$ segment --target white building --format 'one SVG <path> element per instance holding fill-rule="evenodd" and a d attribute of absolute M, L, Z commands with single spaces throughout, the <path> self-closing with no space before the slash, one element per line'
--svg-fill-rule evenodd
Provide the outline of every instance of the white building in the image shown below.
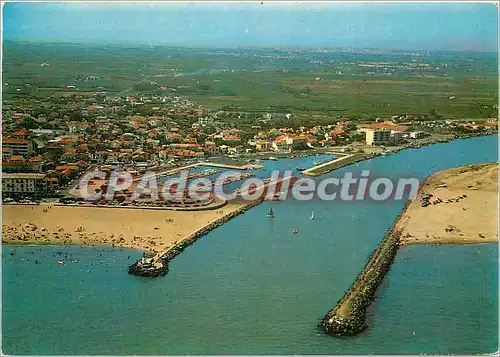
<path fill-rule="evenodd" d="M 214 121 L 214 119 L 209 117 L 203 117 L 198 119 L 198 123 L 200 126 L 213 125 Z"/>
<path fill-rule="evenodd" d="M 425 137 L 428 135 L 424 132 L 422 131 L 418 131 L 416 132 L 412 132 L 409 134 L 410 138 L 416 139 L 420 139 Z"/>
<path fill-rule="evenodd" d="M 370 129 L 372 130 L 366 130 L 366 138 L 365 140 L 367 145 L 383 145 L 387 143 L 391 140 L 391 132 L 387 130 L 376 130 Z"/>
<path fill-rule="evenodd" d="M 44 194 L 46 186 L 45 174 L 31 173 L 2 173 L 2 192 L 4 196 L 18 195 L 22 195 L 24 194 L 32 196 L 40 196 Z"/>
<path fill-rule="evenodd" d="M 403 141 L 403 132 L 395 130 L 391 130 L 390 135 L 390 141 L 395 144 L 400 143 Z"/>
<path fill-rule="evenodd" d="M 276 140 L 272 142 L 272 148 L 276 151 L 290 151 L 292 146 L 292 144 L 288 139 L 282 139 Z"/>

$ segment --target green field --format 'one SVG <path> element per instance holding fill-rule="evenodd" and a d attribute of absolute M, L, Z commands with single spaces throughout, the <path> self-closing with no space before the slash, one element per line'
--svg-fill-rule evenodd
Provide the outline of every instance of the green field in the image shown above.
<path fill-rule="evenodd" d="M 26 44 L 6 42 L 4 46 L 3 73 L 4 102 L 9 104 L 37 102 L 49 97 L 67 96 L 74 93 L 90 95 L 103 89 L 109 97 L 133 94 L 155 94 L 183 95 L 209 108 L 251 112 L 290 112 L 300 117 L 359 117 L 367 119 L 402 114 L 424 114 L 433 109 L 448 118 L 483 118 L 497 115 L 498 89 L 497 58 L 495 54 L 468 53 L 439 53 L 423 56 L 394 53 L 377 54 L 303 51 L 194 49 L 163 47 L 134 47 L 46 44 Z M 76 91 L 63 90 L 68 85 L 76 86 Z M 100 77 L 92 80 L 81 80 L 82 76 Z M 176 91 L 160 91 L 160 85 Z"/>

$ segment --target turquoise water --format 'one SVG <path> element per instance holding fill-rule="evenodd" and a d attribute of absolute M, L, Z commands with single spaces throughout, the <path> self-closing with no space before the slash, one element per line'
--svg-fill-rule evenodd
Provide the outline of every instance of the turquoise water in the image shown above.
<path fill-rule="evenodd" d="M 314 166 L 313 162 L 321 162 L 335 158 L 335 155 L 329 154 L 323 154 L 321 155 L 314 155 L 295 158 L 286 158 L 275 161 L 262 160 L 259 164 L 265 165 L 262 169 L 254 170 L 247 170 L 246 172 L 253 174 L 257 177 L 262 179 L 270 177 L 273 170 L 280 170 L 280 176 L 284 177 L 284 170 L 292 170 L 292 175 L 302 176 L 296 168 L 298 167 L 307 168 Z M 201 166 L 188 169 L 188 173 L 196 173 L 204 170 L 213 169 L 219 170 L 219 173 L 205 177 L 215 182 L 222 174 L 238 174 L 244 172 L 239 170 L 225 169 L 206 166 Z M 232 192 L 236 189 L 240 189 L 244 181 L 237 181 L 224 186 L 224 192 Z M 179 173 L 174 175 L 165 177 L 160 180 L 161 182 L 165 182 L 174 178 L 180 178 Z M 188 180 L 188 185 L 190 181 Z"/>
<path fill-rule="evenodd" d="M 157 279 L 147 279 L 126 275 L 126 265 L 141 254 L 135 251 L 71 247 L 3 247 L 2 317 L 3 352 L 11 354 L 254 354 L 419 353 L 485 353 L 497 350 L 498 298 L 498 256 L 496 244 L 461 246 L 414 246 L 401 249 L 391 270 L 377 294 L 377 299 L 367 311 L 369 328 L 355 338 L 336 338 L 324 335 L 316 327 L 317 322 L 339 299 L 365 264 L 367 258 L 402 208 L 404 202 L 300 202 L 289 200 L 282 202 L 266 202 L 211 232 L 172 261 L 167 276 Z M 435 171 L 455 166 L 498 160 L 497 137 L 489 136 L 430 146 L 359 163 L 355 166 L 338 170 L 328 176 L 341 177 L 346 170 L 370 169 L 374 175 L 385 175 L 393 178 L 413 176 L 422 178 Z M 295 168 L 294 161 L 266 162 L 266 168 Z M 58 252 L 72 254 L 69 259 L 79 261 L 61 266 L 56 263 Z M 265 216 L 271 204 L 277 216 L 274 221 L 266 220 Z M 316 220 L 307 219 L 314 207 Z M 299 229 L 299 234 L 292 236 L 291 229 Z"/>

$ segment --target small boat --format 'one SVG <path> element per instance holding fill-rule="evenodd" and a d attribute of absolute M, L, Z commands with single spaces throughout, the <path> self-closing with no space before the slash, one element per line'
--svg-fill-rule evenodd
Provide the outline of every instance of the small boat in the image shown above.
<path fill-rule="evenodd" d="M 296 167 L 296 170 L 300 172 L 304 171 L 306 169 L 302 167 Z"/>
<path fill-rule="evenodd" d="M 299 231 L 296 229 L 295 228 L 292 232 L 293 234 L 297 234 Z"/>
<path fill-rule="evenodd" d="M 273 161 L 277 161 L 279 159 L 277 158 L 272 156 L 268 158 L 270 159 L 269 160 Z"/>
<path fill-rule="evenodd" d="M 314 210 L 313 210 L 310 217 L 310 220 L 314 220 Z"/>
<path fill-rule="evenodd" d="M 271 219 L 275 218 L 274 212 L 273 212 L 272 208 L 270 208 L 269 213 L 267 215 L 268 218 Z"/>
<path fill-rule="evenodd" d="M 63 259 L 59 259 L 57 262 L 62 265 L 66 264 L 65 263 L 65 260 Z"/>

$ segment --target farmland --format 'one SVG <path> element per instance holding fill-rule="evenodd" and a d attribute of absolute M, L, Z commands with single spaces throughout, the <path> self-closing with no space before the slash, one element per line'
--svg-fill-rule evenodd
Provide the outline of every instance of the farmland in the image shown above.
<path fill-rule="evenodd" d="M 277 111 L 294 113 L 298 118 L 327 118 L 336 117 L 359 118 L 367 120 L 399 114 L 424 114 L 434 109 L 446 118 L 483 118 L 497 115 L 498 79 L 496 55 L 485 53 L 402 53 L 398 52 L 288 49 L 197 49 L 157 46 L 119 46 L 59 44 L 33 44 L 4 42 L 3 92 L 5 104 L 36 103 L 45 99 L 75 95 L 92 95 L 97 92 L 105 92 L 107 96 L 119 96 L 143 94 L 182 95 L 208 108 L 230 111 L 253 112 Z"/>

